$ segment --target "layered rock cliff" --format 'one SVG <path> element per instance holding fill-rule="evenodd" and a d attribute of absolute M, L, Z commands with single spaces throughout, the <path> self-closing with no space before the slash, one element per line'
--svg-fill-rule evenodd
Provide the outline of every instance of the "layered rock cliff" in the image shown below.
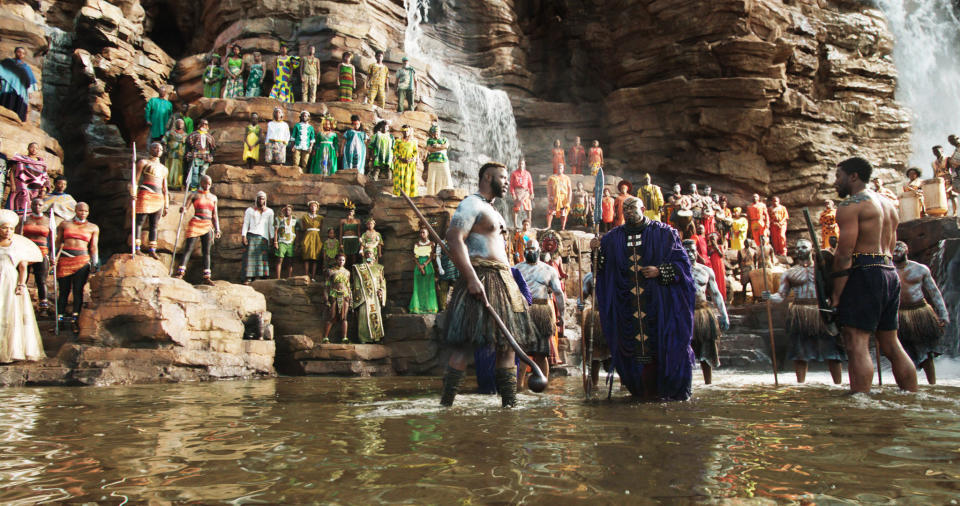
<path fill-rule="evenodd" d="M 0 131 L 6 153 L 22 151 L 29 140 L 40 140 L 56 171 L 63 159 L 75 194 L 93 202 L 93 220 L 117 224 L 130 163 L 129 144 L 136 140 L 142 148 L 146 133 L 143 106 L 162 84 L 174 84 L 178 99 L 192 102 L 190 115 L 209 118 L 223 147 L 218 162 L 238 164 L 239 129 L 249 111 L 268 112 L 273 102 L 266 99 L 247 101 L 199 100 L 203 53 L 239 43 L 248 59 L 254 50 L 263 52 L 268 68 L 283 42 L 298 54 L 315 45 L 322 63 L 321 97 L 334 99 L 335 64 L 344 50 L 355 51 L 358 70 L 367 68 L 376 49 L 386 50 L 386 63 L 395 71 L 405 50 L 414 53 L 423 88 L 417 112 L 396 116 L 359 104 L 334 111 L 341 117 L 359 111 L 368 123 L 381 116 L 415 125 L 421 140 L 432 116 L 446 121 L 454 148 L 453 170 L 468 175 L 476 168 L 458 165 L 474 131 L 448 121 L 466 114 L 451 102 L 450 78 L 440 79 L 452 67 L 460 77 L 509 92 L 524 151 L 534 173 L 546 173 L 551 139 L 559 138 L 568 146 L 574 136 L 600 140 L 606 151 L 608 173 L 635 180 L 648 171 L 660 185 L 693 181 L 710 184 L 739 204 L 751 193 L 778 194 L 789 207 L 815 204 L 828 193 L 834 162 L 854 154 L 863 155 L 890 174 L 903 169 L 908 155 L 909 122 L 905 111 L 893 98 L 897 73 L 890 57 L 893 42 L 880 12 L 869 2 L 853 0 L 665 0 L 634 2 L 623 0 L 434 0 L 422 3 L 428 20 L 413 31 L 403 2 L 386 0 L 298 2 L 124 0 L 113 2 L 68 0 L 41 4 L 12 2 L 0 18 L 0 52 L 10 54 L 14 45 L 25 45 L 43 91 L 31 95 L 32 113 L 25 124 L 0 111 Z M 225 189 L 239 200 L 252 199 L 253 194 L 241 186 Z M 391 91 L 388 109 L 396 103 Z"/>

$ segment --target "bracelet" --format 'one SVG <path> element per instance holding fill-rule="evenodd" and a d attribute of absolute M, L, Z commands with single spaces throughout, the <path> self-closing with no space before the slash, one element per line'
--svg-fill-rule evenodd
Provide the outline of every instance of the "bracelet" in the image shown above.
<path fill-rule="evenodd" d="M 829 276 L 833 279 L 845 277 L 849 276 L 851 272 L 850 268 L 846 269 L 845 269 L 838 271 L 832 272 Z"/>
<path fill-rule="evenodd" d="M 20 287 L 25 287 L 27 286 L 26 283 L 19 283 L 15 286 Z"/>

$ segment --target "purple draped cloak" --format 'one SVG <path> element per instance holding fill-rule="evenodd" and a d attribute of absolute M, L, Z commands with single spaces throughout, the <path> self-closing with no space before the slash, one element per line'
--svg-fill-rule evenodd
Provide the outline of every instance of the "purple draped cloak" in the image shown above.
<path fill-rule="evenodd" d="M 676 274 L 674 282 L 666 286 L 660 284 L 657 278 L 638 277 L 644 289 L 643 297 L 645 317 L 643 321 L 648 337 L 647 343 L 653 349 L 648 353 L 656 359 L 657 395 L 660 400 L 686 400 L 691 396 L 692 373 L 695 361 L 691 346 L 695 297 L 695 287 L 688 258 L 677 232 L 666 224 L 649 220 L 641 235 L 641 266 L 659 266 L 673 264 Z M 642 376 L 645 368 L 635 357 L 639 343 L 635 340 L 637 322 L 634 317 L 636 296 L 631 291 L 634 287 L 634 274 L 631 270 L 630 252 L 626 244 L 628 234 L 638 229 L 622 225 L 611 230 L 601 239 L 601 263 L 596 281 L 597 300 L 603 331 L 611 351 L 613 364 L 623 383 L 633 395 L 643 396 Z"/>

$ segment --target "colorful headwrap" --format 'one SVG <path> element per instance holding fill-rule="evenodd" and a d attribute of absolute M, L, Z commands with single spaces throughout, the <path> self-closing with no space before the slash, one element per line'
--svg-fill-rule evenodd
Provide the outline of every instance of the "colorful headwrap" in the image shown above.
<path fill-rule="evenodd" d="M 439 130 L 439 125 L 437 122 L 433 122 L 430 127 L 429 130 L 429 134 L 432 135 L 438 132 Z"/>

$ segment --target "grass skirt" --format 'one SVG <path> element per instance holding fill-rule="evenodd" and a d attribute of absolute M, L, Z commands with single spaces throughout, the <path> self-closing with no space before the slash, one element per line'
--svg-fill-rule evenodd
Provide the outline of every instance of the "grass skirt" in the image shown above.
<path fill-rule="evenodd" d="M 820 315 L 819 307 L 815 301 L 802 300 L 791 303 L 788 310 L 786 329 L 789 342 L 786 356 L 787 360 L 810 361 L 821 361 L 831 360 L 846 361 L 846 356 L 843 346 L 836 336 L 832 336 Z"/>
<path fill-rule="evenodd" d="M 446 345 L 457 348 L 467 348 L 492 347 L 500 351 L 511 350 L 510 345 L 499 329 L 496 323 L 487 313 L 481 300 L 470 295 L 467 289 L 466 276 L 459 278 L 454 288 L 444 316 L 444 327 L 441 331 L 441 341 Z M 532 350 L 545 349 L 546 345 L 538 343 L 534 325 L 527 310 L 526 303 L 516 284 L 507 265 L 489 261 L 473 260 L 473 266 L 484 289 L 490 304 L 525 351 Z"/>
<path fill-rule="evenodd" d="M 608 344 L 602 330 L 599 318 L 596 311 L 592 308 L 585 308 L 582 324 L 583 342 L 584 346 L 586 345 L 588 333 L 592 341 L 592 360 L 601 361 L 611 358 L 611 355 Z"/>
<path fill-rule="evenodd" d="M 937 323 L 936 313 L 928 303 L 924 302 L 920 305 L 908 306 L 901 306 L 898 314 L 899 322 L 898 337 L 903 347 L 918 368 L 920 363 L 928 359 L 930 354 L 937 356 L 941 355 L 941 341 L 943 334 L 943 330 Z"/>
<path fill-rule="evenodd" d="M 706 301 L 697 301 L 696 308 L 694 314 L 694 328 L 692 346 L 698 361 L 702 362 L 706 362 L 714 368 L 718 368 L 720 366 L 717 341 L 721 334 L 718 320 L 711 307 Z"/>

